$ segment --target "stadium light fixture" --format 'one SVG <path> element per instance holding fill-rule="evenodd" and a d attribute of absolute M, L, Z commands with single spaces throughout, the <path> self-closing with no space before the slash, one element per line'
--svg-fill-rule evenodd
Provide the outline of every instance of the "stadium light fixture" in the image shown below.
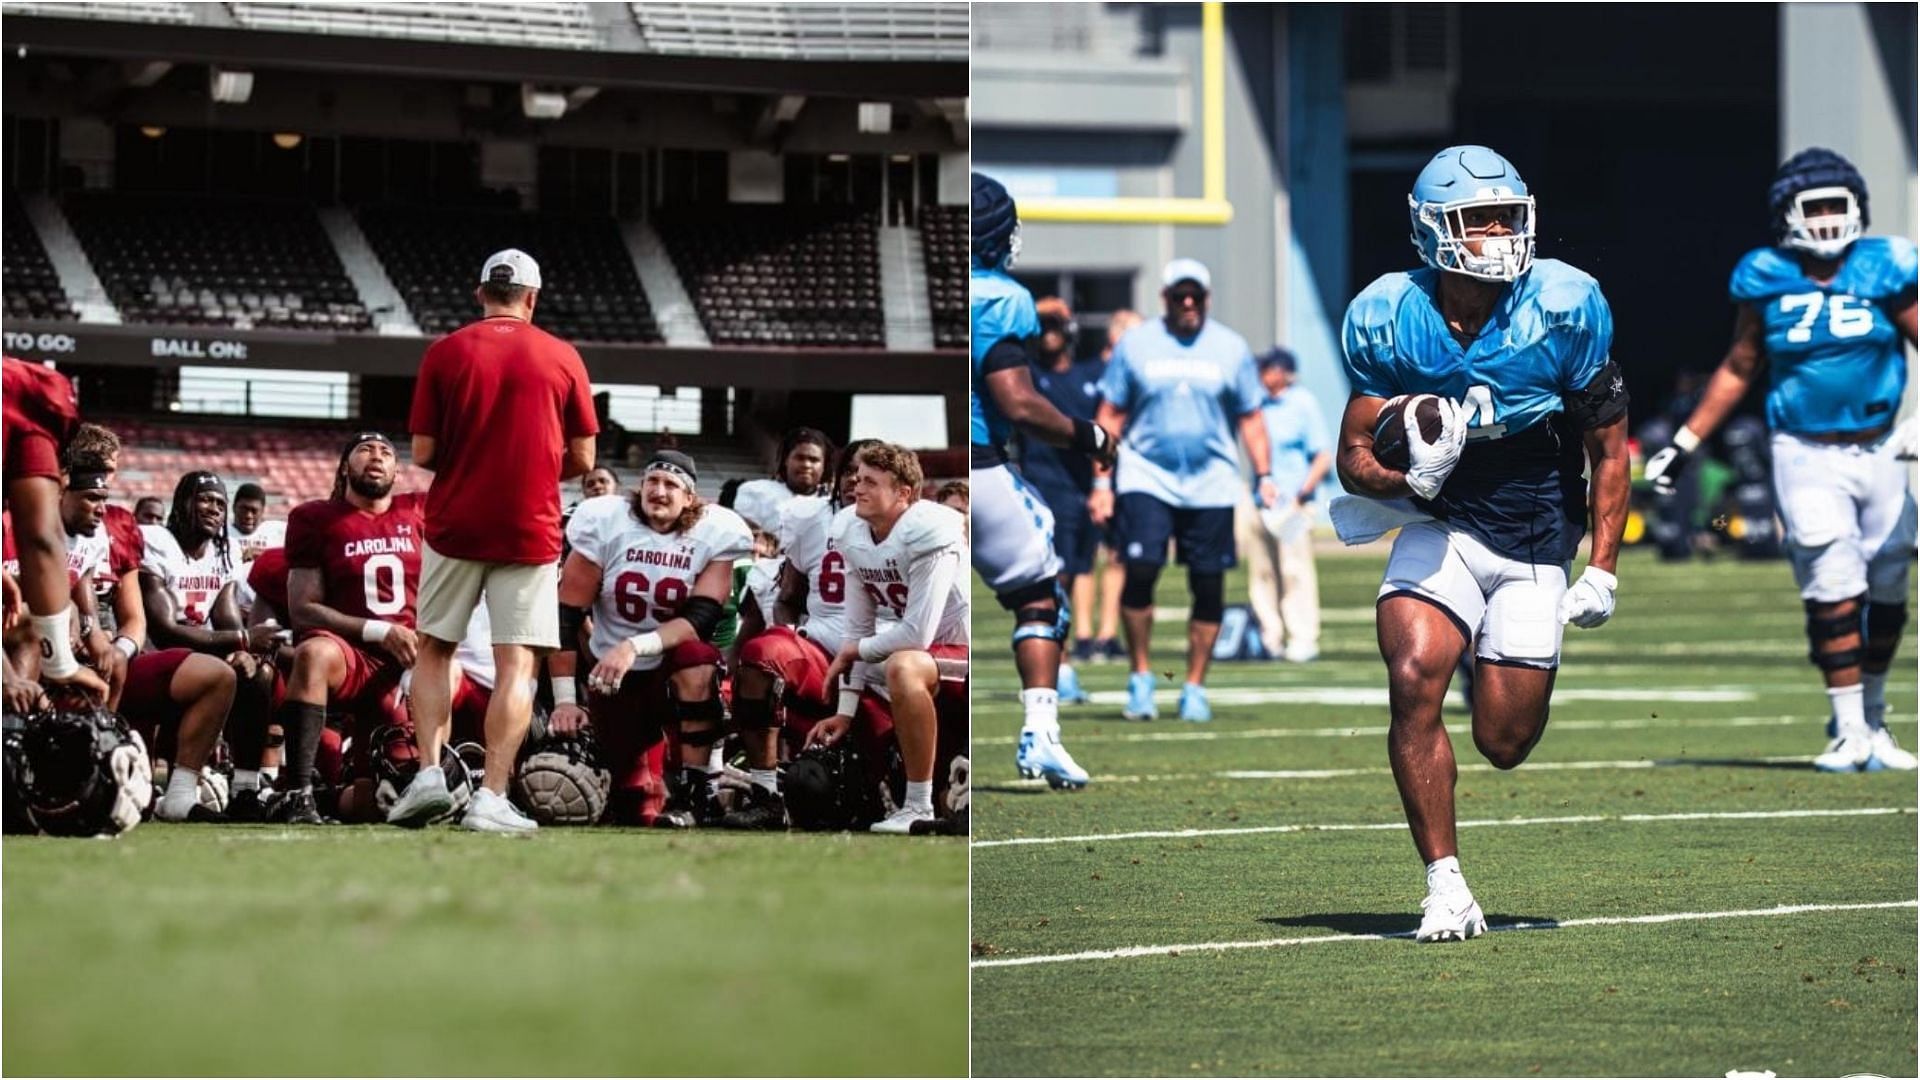
<path fill-rule="evenodd" d="M 1202 3 L 1201 42 L 1201 122 L 1203 191 L 1201 197 L 1124 197 L 1110 198 L 1024 197 L 1018 201 L 1021 220 L 1069 223 L 1184 225 L 1224 225 L 1231 221 L 1234 209 L 1226 197 L 1225 69 L 1224 12 L 1219 0 Z"/>
<path fill-rule="evenodd" d="M 249 101 L 254 81 L 254 74 L 249 71 L 223 68 L 216 66 L 209 70 L 209 95 L 215 103 L 243 105 Z"/>
<path fill-rule="evenodd" d="M 140 133 L 145 137 L 149 139 L 158 139 L 164 137 L 167 132 L 167 128 L 163 126 L 153 125 L 145 125 L 140 127 Z"/>
<path fill-rule="evenodd" d="M 297 149 L 303 141 L 303 136 L 297 133 L 285 132 L 280 132 L 272 134 L 272 142 L 278 149 L 289 150 Z"/>
<path fill-rule="evenodd" d="M 523 113 L 528 119 L 539 120 L 553 120 L 564 116 L 567 110 L 567 96 L 556 90 L 542 89 L 531 83 L 522 83 L 521 94 Z"/>
<path fill-rule="evenodd" d="M 862 134 L 887 134 L 892 131 L 893 105 L 889 102 L 861 102 L 858 107 L 857 130 Z"/>

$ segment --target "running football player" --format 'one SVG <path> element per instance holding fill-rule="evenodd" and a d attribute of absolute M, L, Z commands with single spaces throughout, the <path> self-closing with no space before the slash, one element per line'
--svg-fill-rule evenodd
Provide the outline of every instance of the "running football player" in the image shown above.
<path fill-rule="evenodd" d="M 1013 649 L 1020 678 L 1025 716 L 1015 761 L 1021 777 L 1044 778 L 1053 788 L 1082 788 L 1090 779 L 1060 742 L 1057 677 L 1071 617 L 1058 579 L 1062 565 L 1053 542 L 1053 517 L 1043 498 L 1012 469 L 1005 447 L 1016 427 L 1050 445 L 1070 447 L 1110 466 L 1115 451 L 1109 433 L 1090 421 L 1067 418 L 1033 384 L 1028 358 L 1041 331 L 1032 295 L 1008 273 L 1019 253 L 1019 224 L 1015 202 L 999 182 L 975 172 L 972 177 L 972 240 L 970 290 L 972 377 L 971 404 L 973 563 L 1003 608 L 1015 614 Z"/>
<path fill-rule="evenodd" d="M 1906 621 L 1909 572 L 1915 556 L 1916 508 L 1907 479 L 1913 452 L 1913 428 L 1897 434 L 1893 422 L 1905 392 L 1908 359 L 1902 346 L 1916 338 L 1916 248 L 1906 237 L 1863 237 L 1869 219 L 1866 183 L 1847 158 L 1817 147 L 1792 156 L 1776 173 L 1768 193 L 1775 243 L 1749 251 L 1733 270 L 1729 291 L 1737 310 L 1733 342 L 1689 419 L 1647 464 L 1646 477 L 1668 491 L 1692 454 L 1726 420 L 1764 368 L 1771 383 L 1766 397 L 1776 502 L 1786 527 L 1789 556 L 1805 609 L 1811 661 L 1821 672 L 1830 702 L 1831 743 L 1813 762 L 1819 771 L 1915 770 L 1915 755 L 1900 747 L 1885 725 L 1887 675 Z"/>
<path fill-rule="evenodd" d="M 1418 175 L 1409 199 L 1412 239 L 1426 268 L 1379 277 L 1349 305 L 1341 332 L 1351 395 L 1342 423 L 1336 467 L 1347 490 L 1394 503 L 1340 499 L 1335 525 L 1350 543 L 1401 525 L 1376 602 L 1377 636 L 1390 681 L 1390 763 L 1428 883 L 1417 941 L 1463 940 L 1485 932 L 1485 919 L 1460 870 L 1455 832 L 1455 760 L 1440 711 L 1456 662 L 1470 649 L 1475 657 L 1472 730 L 1475 747 L 1498 769 L 1522 763 L 1544 731 L 1565 623 L 1597 628 L 1614 613 L 1615 569 L 1628 499 L 1627 392 L 1611 357 L 1612 317 L 1595 279 L 1564 263 L 1535 257 L 1535 199 L 1510 162 L 1483 146 L 1458 146 L 1441 151 Z M 1375 421 L 1387 399 L 1406 394 L 1438 394 L 1443 430 L 1424 440 L 1415 408 L 1404 410 L 1411 462 L 1404 471 L 1386 467 L 1374 455 Z M 1567 573 L 1587 525 L 1590 498 L 1594 525 L 1590 563 L 1570 589 Z M 1591 463 L 1590 494 L 1582 483 L 1583 457 Z"/>

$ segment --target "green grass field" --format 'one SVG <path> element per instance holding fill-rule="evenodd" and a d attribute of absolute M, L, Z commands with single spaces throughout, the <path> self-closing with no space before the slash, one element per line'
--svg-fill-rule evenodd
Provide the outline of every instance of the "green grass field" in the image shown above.
<path fill-rule="evenodd" d="M 1826 698 L 1806 654 L 1801 608 L 1785 563 L 1660 565 L 1641 550 L 1624 560 L 1618 614 L 1599 631 L 1569 630 L 1549 728 L 1527 765 L 1501 774 L 1479 758 L 1458 705 L 1446 714 L 1461 767 L 1457 800 L 1463 868 L 1492 925 L 1550 924 L 1451 944 L 1413 944 L 1424 880 L 1386 763 L 1384 670 L 1375 646 L 1372 606 L 1385 552 L 1322 555 L 1319 564 L 1326 623 L 1319 662 L 1218 665 L 1213 672 L 1215 722 L 1196 726 L 1173 720 L 1185 629 L 1164 611 L 1154 633 L 1162 719 L 1149 725 L 1122 721 L 1123 666 L 1082 668 L 1096 702 L 1063 710 L 1064 739 L 1095 782 L 1083 793 L 1055 793 L 1016 779 L 1012 754 L 1020 717 L 1004 612 L 976 590 L 973 1064 L 976 1075 L 1722 1075 L 1735 1068 L 1789 1075 L 1916 1074 L 1916 775 L 1820 775 L 1806 762 L 1823 747 Z M 1915 635 L 1910 624 L 1889 693 L 1897 736 L 1914 745 Z M 1183 574 L 1165 575 L 1160 602 L 1185 607 Z"/>
<path fill-rule="evenodd" d="M 4 1071 L 9 1075 L 963 1075 L 967 1066 L 967 850 L 956 840 L 835 835 L 739 835 L 555 829 L 526 840 L 435 829 L 170 826 L 150 823 L 113 842 L 7 837 L 4 846 Z"/>

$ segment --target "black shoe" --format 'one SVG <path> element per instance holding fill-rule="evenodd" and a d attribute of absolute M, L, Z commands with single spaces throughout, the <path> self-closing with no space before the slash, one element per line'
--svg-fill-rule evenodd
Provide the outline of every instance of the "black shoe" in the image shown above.
<path fill-rule="evenodd" d="M 1072 647 L 1072 659 L 1074 663 L 1083 665 L 1093 662 L 1095 651 L 1095 641 L 1090 638 L 1076 638 Z"/>
<path fill-rule="evenodd" d="M 196 803 L 190 807 L 187 815 L 184 819 L 184 823 L 226 824 L 231 820 L 227 815 L 211 809 L 202 804 Z"/>
<path fill-rule="evenodd" d="M 276 800 L 271 810 L 271 820 L 283 824 L 313 826 L 330 824 L 319 812 L 313 793 L 305 789 L 297 789 L 285 793 Z"/>
<path fill-rule="evenodd" d="M 225 815 L 228 821 L 235 823 L 266 823 L 269 819 L 268 810 L 260 791 L 256 789 L 237 792 L 231 797 Z"/>
<path fill-rule="evenodd" d="M 684 781 L 678 773 L 668 778 L 668 796 L 661 812 L 652 824 L 659 828 L 692 829 L 717 823 L 720 818 L 720 810 L 704 777 L 694 781 Z"/>
<path fill-rule="evenodd" d="M 720 819 L 720 825 L 727 829 L 768 831 L 785 829 L 788 825 L 783 801 L 778 793 L 770 791 L 756 784 L 752 786 L 743 804 Z"/>

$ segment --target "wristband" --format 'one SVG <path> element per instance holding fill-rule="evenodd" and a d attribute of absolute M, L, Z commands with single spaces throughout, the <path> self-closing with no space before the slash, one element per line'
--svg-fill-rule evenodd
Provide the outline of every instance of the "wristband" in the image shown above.
<path fill-rule="evenodd" d="M 73 609 L 70 604 L 55 615 L 44 616 L 30 613 L 30 622 L 40 641 L 43 674 L 56 679 L 66 679 L 78 672 L 80 665 L 72 652 L 70 636 L 70 625 Z"/>
<path fill-rule="evenodd" d="M 394 628 L 393 624 L 385 621 L 374 619 L 368 619 L 363 622 L 361 633 L 361 638 L 365 643 L 376 644 L 383 642 Z"/>
<path fill-rule="evenodd" d="M 126 635 L 119 635 L 114 638 L 112 645 L 116 650 L 120 651 L 125 658 L 130 660 L 137 654 L 139 645 Z"/>
<path fill-rule="evenodd" d="M 1084 453 L 1097 453 L 1103 451 L 1109 440 L 1105 431 L 1092 421 L 1076 418 L 1072 420 L 1073 432 L 1072 445 L 1074 449 Z"/>
<path fill-rule="evenodd" d="M 850 686 L 843 686 L 839 693 L 837 714 L 851 718 L 855 714 L 859 706 L 860 691 Z"/>
<path fill-rule="evenodd" d="M 555 706 L 577 705 L 575 680 L 571 677 L 555 677 L 552 681 L 552 689 Z"/>
<path fill-rule="evenodd" d="M 1092 485 L 1094 490 L 1103 491 L 1112 491 L 1112 479 L 1110 475 L 1108 476 L 1096 476 L 1093 480 Z"/>
<path fill-rule="evenodd" d="M 1676 431 L 1671 441 L 1674 446 L 1686 453 L 1694 453 L 1701 444 L 1701 437 L 1682 425 Z"/>
<path fill-rule="evenodd" d="M 656 631 L 649 631 L 634 636 L 628 639 L 628 643 L 633 649 L 637 657 L 658 657 L 664 652 L 664 646 L 660 634 Z"/>

